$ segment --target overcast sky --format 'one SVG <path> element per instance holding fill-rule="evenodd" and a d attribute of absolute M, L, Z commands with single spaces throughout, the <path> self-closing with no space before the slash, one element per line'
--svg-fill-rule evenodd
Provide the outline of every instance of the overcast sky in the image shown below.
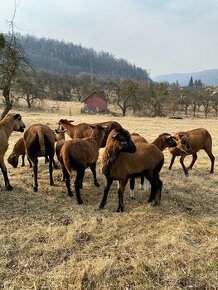
<path fill-rule="evenodd" d="M 15 18 L 16 30 L 23 34 L 29 33 L 41 37 L 47 37 L 74 43 L 89 48 L 91 47 L 98 51 L 106 51 L 118 58 L 123 58 L 134 64 L 150 71 L 152 77 L 157 75 L 175 72 L 191 72 L 209 69 L 218 68 L 218 0 L 103 0 L 17 0 L 18 5 Z M 14 10 L 15 0 L 0 0 L 0 31 L 7 32 L 8 28 L 7 20 L 11 20 Z"/>

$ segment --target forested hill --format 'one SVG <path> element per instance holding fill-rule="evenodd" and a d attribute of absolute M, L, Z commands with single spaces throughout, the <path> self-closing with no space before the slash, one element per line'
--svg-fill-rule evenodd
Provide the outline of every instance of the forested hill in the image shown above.
<path fill-rule="evenodd" d="M 82 72 L 91 73 L 102 78 L 117 79 L 148 80 L 148 76 L 147 71 L 134 65 L 132 65 L 123 59 L 118 59 L 106 52 L 97 52 L 93 49 L 84 48 L 80 45 L 76 45 L 72 43 L 68 43 L 51 39 L 41 38 L 37 38 L 33 36 L 27 35 L 26 36 L 18 35 L 19 38 L 27 51 L 30 62 L 33 68 L 59 74 L 77 74 Z"/>

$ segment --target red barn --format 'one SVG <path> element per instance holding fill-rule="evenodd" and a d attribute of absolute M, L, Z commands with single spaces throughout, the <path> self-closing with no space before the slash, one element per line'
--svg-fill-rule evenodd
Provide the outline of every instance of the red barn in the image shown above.
<path fill-rule="evenodd" d="M 84 102 L 84 106 L 82 110 L 84 112 L 107 112 L 107 98 L 103 95 L 97 92 L 98 91 L 94 91 L 86 97 L 83 101 Z"/>

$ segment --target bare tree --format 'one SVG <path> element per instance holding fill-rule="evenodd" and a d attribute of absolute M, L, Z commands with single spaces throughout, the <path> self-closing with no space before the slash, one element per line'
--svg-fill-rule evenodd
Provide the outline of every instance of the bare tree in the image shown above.
<path fill-rule="evenodd" d="M 4 107 L 3 111 L 1 115 L 1 119 L 10 111 L 13 105 L 13 97 L 11 94 L 11 90 L 13 83 L 19 72 L 27 62 L 25 55 L 23 46 L 17 41 L 16 35 L 14 31 L 14 20 L 16 12 L 16 6 L 15 4 L 14 14 L 10 23 L 11 32 L 6 35 L 1 34 L 0 39 L 0 78 L 0 88 L 2 92 L 4 100 Z"/>

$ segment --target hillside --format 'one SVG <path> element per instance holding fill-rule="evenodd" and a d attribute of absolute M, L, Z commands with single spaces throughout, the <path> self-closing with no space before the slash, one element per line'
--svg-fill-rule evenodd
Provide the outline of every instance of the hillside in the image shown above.
<path fill-rule="evenodd" d="M 119 79 L 147 80 L 148 76 L 147 71 L 129 63 L 123 59 L 118 59 L 107 52 L 97 52 L 91 48 L 87 48 L 71 43 L 66 43 L 63 41 L 59 41 L 51 39 L 42 38 L 38 38 L 28 35 L 25 36 L 19 35 L 18 36 L 27 51 L 30 62 L 33 68 L 58 74 L 78 74 L 82 72 L 91 73 L 102 78 Z"/>
<path fill-rule="evenodd" d="M 186 73 L 174 73 L 166 75 L 162 75 L 154 77 L 153 80 L 159 82 L 163 82 L 165 81 L 171 83 L 176 82 L 178 79 L 179 84 L 183 86 L 188 85 L 191 76 L 192 76 L 194 80 L 199 79 L 201 80 L 203 84 L 213 86 L 218 85 L 218 69 L 210 69 L 212 70 L 207 70 L 198 72 Z"/>

